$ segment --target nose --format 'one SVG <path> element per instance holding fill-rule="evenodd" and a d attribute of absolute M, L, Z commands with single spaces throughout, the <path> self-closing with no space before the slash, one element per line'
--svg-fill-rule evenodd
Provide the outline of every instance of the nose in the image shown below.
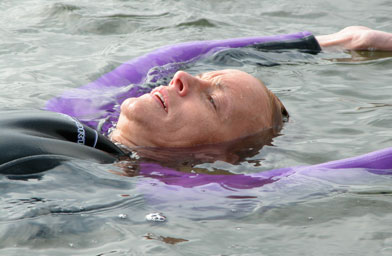
<path fill-rule="evenodd" d="M 202 81 L 186 72 L 182 71 L 178 71 L 174 76 L 171 82 L 170 81 L 170 86 L 174 86 L 177 92 L 181 97 L 185 96 L 194 90 L 202 88 Z"/>

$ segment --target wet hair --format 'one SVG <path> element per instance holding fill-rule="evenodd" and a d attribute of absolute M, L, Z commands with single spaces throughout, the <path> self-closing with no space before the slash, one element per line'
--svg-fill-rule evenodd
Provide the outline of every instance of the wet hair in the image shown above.
<path fill-rule="evenodd" d="M 267 88 L 266 88 L 269 99 L 269 104 L 271 108 L 272 112 L 272 117 L 271 115 L 272 123 L 272 128 L 279 130 L 282 128 L 284 122 L 287 122 L 289 118 L 289 114 L 285 107 L 278 97 L 271 91 Z"/>
<path fill-rule="evenodd" d="M 283 123 L 288 121 L 289 119 L 289 114 L 287 110 L 283 104 L 277 96 L 270 90 L 265 85 L 261 80 L 257 78 L 257 79 L 261 85 L 265 88 L 268 98 L 269 101 L 268 104 L 270 106 L 271 112 L 271 121 L 272 127 L 271 127 L 275 132 L 279 132 L 281 129 L 283 125 Z"/>

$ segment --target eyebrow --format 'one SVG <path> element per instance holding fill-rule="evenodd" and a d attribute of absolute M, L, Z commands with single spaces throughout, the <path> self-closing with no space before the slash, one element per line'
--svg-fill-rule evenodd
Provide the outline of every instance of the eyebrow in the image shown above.
<path fill-rule="evenodd" d="M 221 119 L 225 118 L 226 115 L 229 116 L 229 107 L 230 105 L 228 100 L 226 96 L 223 95 L 217 98 L 221 99 L 217 102 L 221 104 L 217 104 L 217 110 L 219 118 Z M 221 78 L 217 78 L 215 82 L 213 84 L 213 90 L 218 90 L 222 92 L 223 93 L 228 90 L 224 83 L 222 83 Z M 196 74 L 195 77 L 202 78 L 207 72 Z M 217 74 L 216 76 L 221 76 L 221 74 Z"/>
<path fill-rule="evenodd" d="M 200 78 L 207 72 L 202 72 L 204 73 L 200 73 L 196 75 L 194 76 Z"/>
<path fill-rule="evenodd" d="M 200 73 L 194 76 L 196 77 L 201 78 L 207 74 L 212 72 L 203 72 L 201 73 Z M 220 76 L 223 74 L 219 73 L 215 73 L 217 74 L 210 75 L 209 77 L 213 76 L 215 79 L 216 76 Z"/>
<path fill-rule="evenodd" d="M 214 83 L 215 90 L 217 90 L 221 92 L 217 100 L 219 104 L 217 104 L 217 109 L 219 117 L 219 118 L 223 120 L 229 116 L 230 111 L 230 104 L 227 93 L 228 90 L 227 89 L 228 87 L 223 84 L 225 83 L 219 82 Z"/>

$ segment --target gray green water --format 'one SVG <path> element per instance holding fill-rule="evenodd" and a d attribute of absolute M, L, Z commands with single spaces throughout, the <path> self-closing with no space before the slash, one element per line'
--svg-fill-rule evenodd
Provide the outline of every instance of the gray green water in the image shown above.
<path fill-rule="evenodd" d="M 75 161 L 48 172 L 40 179 L 12 180 L 0 176 L 0 255 L 392 255 L 392 182 L 390 177 L 374 175 L 358 170 L 349 170 L 345 173 L 332 172 L 327 176 L 296 175 L 273 185 L 245 191 L 247 198 L 225 198 L 220 193 L 202 194 L 202 188 L 177 190 L 176 196 L 160 201 L 154 200 L 154 189 L 139 188 L 143 177 L 123 177 L 110 173 L 114 166 Z M 100 0 L 93 1 L 1 0 L 0 5 L 0 109 L 40 109 L 47 100 L 68 89 L 86 84 L 125 61 L 161 46 L 185 41 L 287 33 L 308 30 L 316 34 L 332 33 L 346 26 L 358 24 L 392 32 L 392 2 L 383 0 L 367 1 L 309 1 L 305 0 L 287 1 L 217 1 L 213 0 L 193 1 L 156 0 L 152 1 Z M 249 173 L 288 166 L 313 164 L 357 155 L 391 146 L 392 55 L 385 53 L 350 53 L 326 52 L 316 56 L 270 56 L 281 65 L 270 67 L 257 66 L 253 60 L 231 63 L 230 67 L 245 70 L 262 79 L 283 101 L 291 114 L 291 119 L 273 145 L 265 147 L 256 155 L 237 165 L 219 162 L 197 166 L 206 169 L 219 168 L 235 173 Z M 161 210 L 169 219 L 163 223 L 150 223 L 145 220 L 145 214 Z M 221 68 L 208 60 L 190 68 L 190 72 Z"/>

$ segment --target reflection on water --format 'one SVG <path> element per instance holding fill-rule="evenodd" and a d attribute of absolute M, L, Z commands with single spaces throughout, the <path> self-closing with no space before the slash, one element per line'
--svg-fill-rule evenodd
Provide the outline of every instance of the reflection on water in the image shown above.
<path fill-rule="evenodd" d="M 161 241 L 165 243 L 174 245 L 175 244 L 183 242 L 187 242 L 189 240 L 179 238 L 165 237 L 161 236 L 157 236 L 151 233 L 149 233 L 143 237 L 147 238 L 145 239 L 152 240 L 156 240 Z"/>
<path fill-rule="evenodd" d="M 350 56 L 346 58 L 335 58 L 331 59 L 331 61 L 342 62 L 361 62 L 361 64 L 365 64 L 368 61 L 385 59 L 386 57 L 389 61 L 392 57 L 392 53 L 390 52 L 369 51 L 368 51 L 351 51 L 349 52 Z"/>
<path fill-rule="evenodd" d="M 384 103 L 370 103 L 369 106 L 358 107 L 357 110 L 361 110 L 372 109 L 377 108 L 388 107 L 392 107 L 392 104 Z"/>
<path fill-rule="evenodd" d="M 148 241 L 156 241 L 156 249 L 171 250 L 170 247 L 160 248 L 162 244 L 173 245 L 187 242 L 199 244 L 210 244 L 212 250 L 221 250 L 219 245 L 213 246 L 210 241 L 236 243 L 234 237 L 244 235 L 242 230 L 249 232 L 245 238 L 256 236 L 269 240 L 279 236 L 289 239 L 291 232 L 299 232 L 305 228 L 310 235 L 320 230 L 320 226 L 331 235 L 335 232 L 336 225 L 348 228 L 360 220 L 371 225 L 377 224 L 368 213 L 387 218 L 392 208 L 390 199 L 392 170 L 385 170 L 378 174 L 361 169 L 329 170 L 325 169 L 315 170 L 300 169 L 296 172 L 280 178 L 276 177 L 269 182 L 251 185 L 251 177 L 246 181 L 247 187 L 238 187 L 242 179 L 240 175 L 229 183 L 222 183 L 225 179 L 229 179 L 232 175 L 202 183 L 196 180 L 202 174 L 186 177 L 186 173 L 177 172 L 181 176 L 180 183 L 174 183 L 174 173 L 159 176 L 160 166 L 150 169 L 151 175 L 141 175 L 129 178 L 112 174 L 107 170 L 115 168 L 114 166 L 89 165 L 90 170 L 86 170 L 86 162 L 70 162 L 43 174 L 41 180 L 8 181 L 3 175 L 1 182 L 2 192 L 0 234 L 2 238 L 0 248 L 25 247 L 38 249 L 61 248 L 72 248 L 76 250 L 94 249 L 96 254 L 108 252 L 111 244 L 125 248 L 134 243 L 149 246 Z M 168 218 L 166 222 L 146 222 L 145 217 L 148 213 L 160 211 Z M 142 246 L 134 246 L 129 252 L 141 251 L 148 254 Z M 243 243 L 257 247 L 258 240 L 249 239 Z M 267 178 L 269 172 L 260 173 Z M 272 240 L 266 244 L 273 246 Z M 217 175 L 204 175 L 210 178 Z M 270 232 L 260 233 L 262 229 Z M 384 230 L 383 225 L 378 228 Z M 351 232 L 357 232 L 354 228 Z"/>
<path fill-rule="evenodd" d="M 45 173 L 22 176 L 0 176 L 0 255 L 297 255 L 385 255 L 392 255 L 391 215 L 392 209 L 390 170 L 371 172 L 363 169 L 303 171 L 255 180 L 252 175 L 268 170 L 298 165 L 308 165 L 358 155 L 391 146 L 391 96 L 392 54 L 383 52 L 326 52 L 316 55 L 290 51 L 261 53 L 253 49 L 224 50 L 198 62 L 193 66 L 180 66 L 193 74 L 224 68 L 236 68 L 249 72 L 264 81 L 270 89 L 278 95 L 288 109 L 291 117 L 279 136 L 263 144 L 251 139 L 244 152 L 234 147 L 230 158 L 216 150 L 201 150 L 197 157 L 185 152 L 144 150 L 145 156 L 124 159 L 115 165 L 100 165 L 82 161 L 67 162 Z M 391 4 L 382 0 L 374 2 L 340 1 L 230 1 L 155 1 L 149 5 L 142 1 L 41 1 L 0 1 L 0 59 L 1 85 L 0 105 L 2 109 L 39 109 L 51 98 L 66 90 L 88 83 L 127 60 L 164 45 L 186 41 L 287 33 L 308 30 L 318 34 L 335 32 L 347 25 L 363 24 L 374 28 L 392 31 L 390 24 Z M 165 222 L 147 222 L 145 216 L 158 211 L 168 218 Z M 162 176 L 161 168 L 178 170 Z M 173 161 L 163 161 L 157 153 L 169 157 Z M 147 164 L 152 170 L 147 176 L 143 169 Z M 160 158 L 151 161 L 151 155 Z"/>

